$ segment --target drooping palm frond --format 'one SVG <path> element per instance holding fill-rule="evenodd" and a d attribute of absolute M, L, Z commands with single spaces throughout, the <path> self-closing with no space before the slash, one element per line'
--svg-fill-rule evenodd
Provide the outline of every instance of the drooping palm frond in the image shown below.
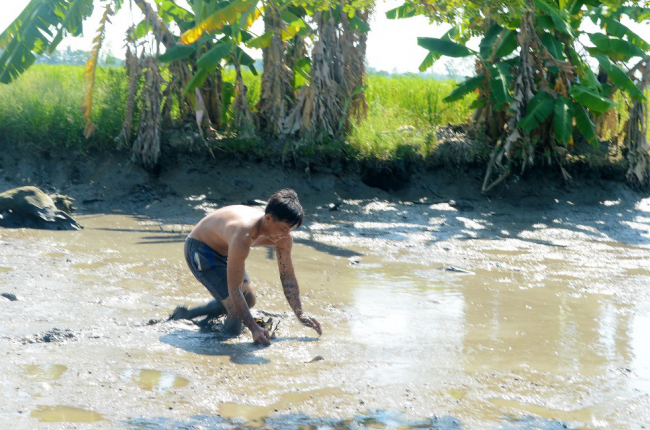
<path fill-rule="evenodd" d="M 85 82 L 84 97 L 82 103 L 82 112 L 87 124 L 84 132 L 86 139 L 92 134 L 95 128 L 91 120 L 91 114 L 93 102 L 95 78 L 96 70 L 99 58 L 99 54 L 105 34 L 106 22 L 108 21 L 108 17 L 113 13 L 109 3 L 100 21 L 100 25 L 97 31 L 97 34 L 93 41 L 93 47 L 91 51 L 90 56 L 85 65 L 84 78 Z"/>
<path fill-rule="evenodd" d="M 0 36 L 0 48 L 5 50 L 0 59 L 0 82 L 8 84 L 15 79 L 34 63 L 36 56 L 48 52 L 52 53 L 66 34 L 75 36 L 81 33 L 83 20 L 92 14 L 93 6 L 93 0 L 31 0 L 20 15 L 13 22 Z"/>

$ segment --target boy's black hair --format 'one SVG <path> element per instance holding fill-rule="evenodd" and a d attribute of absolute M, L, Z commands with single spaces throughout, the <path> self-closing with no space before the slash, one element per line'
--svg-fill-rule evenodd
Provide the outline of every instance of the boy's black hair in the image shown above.
<path fill-rule="evenodd" d="M 303 221 L 304 215 L 303 209 L 298 199 L 297 193 L 292 189 L 282 189 L 273 194 L 269 200 L 265 209 L 265 214 L 270 214 L 277 221 L 284 221 L 292 227 L 296 226 L 296 228 L 300 227 Z"/>

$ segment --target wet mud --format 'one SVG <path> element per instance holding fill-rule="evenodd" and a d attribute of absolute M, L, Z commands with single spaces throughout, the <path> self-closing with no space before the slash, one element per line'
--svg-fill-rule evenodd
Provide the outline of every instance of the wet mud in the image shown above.
<path fill-rule="evenodd" d="M 13 428 L 200 429 L 270 428 L 295 429 L 419 428 L 452 429 L 643 429 L 650 423 L 650 233 L 650 200 L 618 184 L 604 183 L 585 192 L 556 187 L 512 189 L 509 196 L 487 198 L 470 192 L 458 177 L 421 177 L 423 187 L 390 194 L 329 176 L 305 178 L 276 170 L 234 171 L 170 173 L 131 193 L 140 173 L 127 166 L 114 166 L 116 187 L 103 190 L 85 183 L 63 189 L 82 203 L 76 217 L 86 228 L 80 231 L 0 230 L 0 374 L 0 422 Z M 167 319 L 178 305 L 197 306 L 212 299 L 185 266 L 182 241 L 202 215 L 221 205 L 262 200 L 278 186 L 295 186 L 307 208 L 308 220 L 295 235 L 294 260 L 304 308 L 324 324 L 322 337 L 296 322 L 283 296 L 272 248 L 253 249 L 246 266 L 258 295 L 254 316 L 281 322 L 275 339 L 267 349 L 252 345 L 249 334 L 227 339 L 190 321 Z"/>

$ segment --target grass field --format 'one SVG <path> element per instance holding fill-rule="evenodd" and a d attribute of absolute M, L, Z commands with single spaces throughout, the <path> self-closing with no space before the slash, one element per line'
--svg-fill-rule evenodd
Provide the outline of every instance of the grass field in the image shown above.
<path fill-rule="evenodd" d="M 127 82 L 124 70 L 115 68 L 99 68 L 97 74 L 92 119 L 97 128 L 92 137 L 87 141 L 83 135 L 85 125 L 81 112 L 81 103 L 83 96 L 83 66 L 68 66 L 35 65 L 11 85 L 0 85 L 0 139 L 16 143 L 29 143 L 44 147 L 57 147 L 80 149 L 95 147 L 109 150 L 117 145 L 115 138 L 120 132 L 125 111 Z M 422 153 L 430 151 L 435 142 L 435 126 L 442 124 L 464 122 L 470 114 L 468 107 L 474 97 L 449 105 L 441 100 L 453 89 L 454 81 L 444 82 L 416 77 L 389 77 L 369 75 L 366 92 L 369 108 L 367 119 L 355 124 L 346 139 L 347 152 L 360 157 L 371 157 L 385 159 L 397 157 L 403 148 Z M 253 111 L 260 95 L 260 78 L 245 70 L 243 77 L 248 89 L 248 100 Z M 229 71 L 224 74 L 224 80 L 234 82 L 234 72 Z"/>
<path fill-rule="evenodd" d="M 461 123 L 467 121 L 471 113 L 469 106 L 476 97 L 471 95 L 460 101 L 446 104 L 442 99 L 448 95 L 456 85 L 456 81 L 439 81 L 417 77 L 396 76 L 390 77 L 371 75 L 368 78 L 366 95 L 369 107 L 367 119 L 355 125 L 348 139 L 350 145 L 358 151 L 361 157 L 371 157 L 386 159 L 399 155 L 402 150 L 414 151 L 426 156 L 436 144 L 435 128 L 440 125 Z"/>
<path fill-rule="evenodd" d="M 83 66 L 70 66 L 34 65 L 16 81 L 9 85 L 0 85 L 0 139 L 16 143 L 29 143 L 44 147 L 57 147 L 81 149 L 91 146 L 109 149 L 115 146 L 114 139 L 121 129 L 126 103 L 127 81 L 123 69 L 109 68 L 97 69 L 96 86 L 92 118 L 97 130 L 88 141 L 83 135 L 85 124 L 81 111 L 83 92 Z"/>

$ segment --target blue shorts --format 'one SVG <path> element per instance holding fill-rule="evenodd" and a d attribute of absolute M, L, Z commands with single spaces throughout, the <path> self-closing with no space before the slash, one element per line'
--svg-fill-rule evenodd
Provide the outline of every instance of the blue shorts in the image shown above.
<path fill-rule="evenodd" d="M 184 251 L 187 264 L 196 278 L 205 286 L 215 299 L 222 301 L 228 297 L 227 266 L 228 257 L 217 252 L 204 243 L 191 237 L 187 237 L 185 243 Z M 250 280 L 247 272 L 244 272 L 244 278 L 243 282 L 248 283 Z"/>

